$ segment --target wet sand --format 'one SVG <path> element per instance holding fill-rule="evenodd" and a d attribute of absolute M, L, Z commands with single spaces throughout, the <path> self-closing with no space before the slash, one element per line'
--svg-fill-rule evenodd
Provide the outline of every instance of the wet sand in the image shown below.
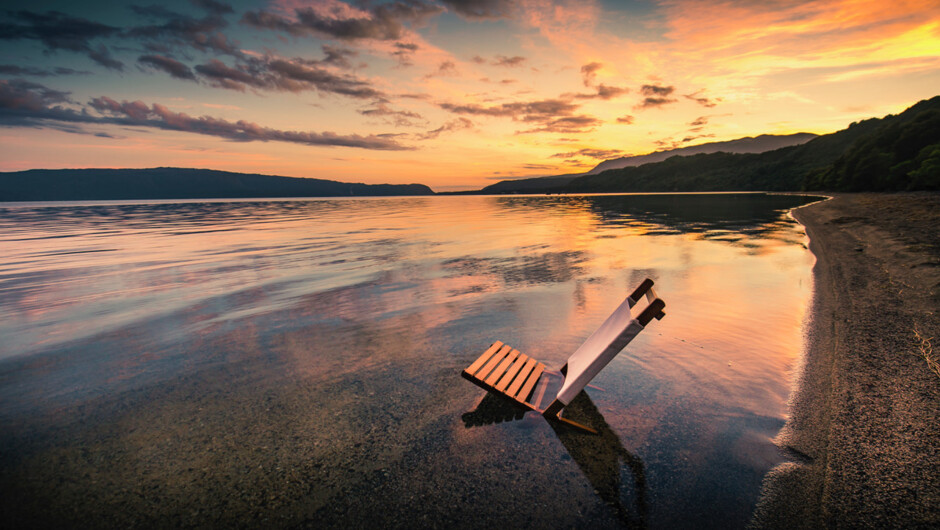
<path fill-rule="evenodd" d="M 789 451 L 793 461 L 779 466 L 767 475 L 752 526 L 771 528 L 938 528 L 940 521 L 940 371 L 924 357 L 940 358 L 940 227 L 940 193 L 837 195 L 831 200 L 796 209 L 793 215 L 806 227 L 817 262 L 814 268 L 815 284 L 812 317 L 807 330 L 807 349 L 796 393 L 791 397 L 791 415 L 777 442 Z"/>

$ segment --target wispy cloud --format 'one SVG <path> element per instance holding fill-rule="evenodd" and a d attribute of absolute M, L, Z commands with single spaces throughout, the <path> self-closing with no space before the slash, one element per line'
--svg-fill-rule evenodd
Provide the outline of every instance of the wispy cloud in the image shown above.
<path fill-rule="evenodd" d="M 722 100 L 719 98 L 712 99 L 702 95 L 703 90 L 700 90 L 693 93 L 682 95 L 687 99 L 691 100 L 705 107 L 710 108 L 714 107 Z"/>
<path fill-rule="evenodd" d="M 128 28 L 124 33 L 124 36 L 145 41 L 147 48 L 152 51 L 165 52 L 175 48 L 180 49 L 193 48 L 202 51 L 210 51 L 239 57 L 241 53 L 237 45 L 220 31 L 229 25 L 223 15 L 233 12 L 230 8 L 217 2 L 208 2 L 202 1 L 195 4 L 209 12 L 205 17 L 198 18 L 178 13 L 158 5 L 142 6 L 131 6 L 130 9 L 139 16 L 156 21 L 158 23 Z"/>
<path fill-rule="evenodd" d="M 74 75 L 90 75 L 91 71 L 73 69 L 64 67 L 57 67 L 50 69 L 31 67 L 24 67 L 15 65 L 4 64 L 0 66 L 0 74 L 7 75 L 21 76 L 42 77 Z"/>
<path fill-rule="evenodd" d="M 417 136 L 419 140 L 425 140 L 436 139 L 443 133 L 456 131 L 473 128 L 473 122 L 466 118 L 460 117 L 444 124 L 440 127 Z"/>
<path fill-rule="evenodd" d="M 509 57 L 502 55 L 497 55 L 494 59 L 491 64 L 495 66 L 516 67 L 520 66 L 526 62 L 526 58 L 521 56 L 517 56 Z"/>
<path fill-rule="evenodd" d="M 359 99 L 367 99 L 383 97 L 382 93 L 365 80 L 349 74 L 337 74 L 321 66 L 323 62 L 297 58 L 289 59 L 278 57 L 248 57 L 243 61 L 237 62 L 234 66 L 230 66 L 218 59 L 211 59 L 208 63 L 195 66 L 195 71 L 212 86 L 240 91 L 244 91 L 250 88 L 260 90 L 298 92 L 310 90 L 331 94 L 337 94 Z"/>
<path fill-rule="evenodd" d="M 609 86 L 602 84 L 596 86 L 596 92 L 592 94 L 577 94 L 573 97 L 580 99 L 595 99 L 608 100 L 628 94 L 630 90 L 624 87 Z"/>
<path fill-rule="evenodd" d="M 309 35 L 330 37 L 342 40 L 372 39 L 379 40 L 400 40 L 404 35 L 406 24 L 423 24 L 430 18 L 443 12 L 444 8 L 439 5 L 418 0 L 406 0 L 377 5 L 370 10 L 354 8 L 341 2 L 319 2 L 310 7 L 295 8 L 292 19 L 270 11 L 259 10 L 246 12 L 241 20 L 243 24 L 258 28 L 285 32 L 297 36 Z"/>
<path fill-rule="evenodd" d="M 580 157 L 585 157 L 602 160 L 617 158 L 624 155 L 624 151 L 615 149 L 611 149 L 607 150 L 603 149 L 598 149 L 587 148 L 576 151 L 572 151 L 552 154 L 550 158 L 570 159 Z"/>
<path fill-rule="evenodd" d="M 145 55 L 138 58 L 138 63 L 163 71 L 175 78 L 185 80 L 196 81 L 196 77 L 192 70 L 186 65 L 172 58 L 158 55 Z"/>
<path fill-rule="evenodd" d="M 505 18 L 510 17 L 514 9 L 515 3 L 511 0 L 442 0 L 442 3 L 462 17 L 471 20 L 487 20 Z"/>
<path fill-rule="evenodd" d="M 529 123 L 537 126 L 517 132 L 517 134 L 527 134 L 541 132 L 583 133 L 592 130 L 604 122 L 596 117 L 585 115 L 574 115 L 580 106 L 567 99 L 556 98 L 532 101 L 521 101 L 488 106 L 473 103 L 465 104 L 441 103 L 440 108 L 456 114 L 498 117 L 507 117 L 515 121 Z"/>
<path fill-rule="evenodd" d="M 425 78 L 438 77 L 453 77 L 458 75 L 458 70 L 455 62 L 448 60 L 439 63 L 436 70 L 426 75 Z"/>
<path fill-rule="evenodd" d="M 161 104 L 148 105 L 141 101 L 118 101 L 105 96 L 98 97 L 77 109 L 67 93 L 48 88 L 40 84 L 16 80 L 0 80 L 0 126 L 57 127 L 78 124 L 119 125 L 185 132 L 218 137 L 240 142 L 263 141 L 278 141 L 313 146 L 339 146 L 378 150 L 397 150 L 410 149 L 396 141 L 396 135 L 342 135 L 331 132 L 284 131 L 241 120 L 234 122 L 209 116 L 194 117 L 181 112 L 175 112 Z M 69 132 L 87 132 L 82 129 Z"/>
<path fill-rule="evenodd" d="M 666 86 L 646 84 L 642 86 L 640 91 L 644 98 L 637 108 L 641 109 L 661 107 L 676 102 L 675 98 L 670 97 L 676 89 L 672 86 Z"/>
<path fill-rule="evenodd" d="M 40 41 L 45 49 L 50 52 L 61 50 L 83 53 L 95 62 L 108 69 L 123 70 L 123 63 L 113 58 L 106 47 L 96 41 L 118 35 L 121 30 L 115 27 L 54 11 L 49 11 L 43 14 L 23 10 L 6 12 L 6 16 L 11 20 L 7 22 L 0 22 L 0 40 L 14 40 L 27 39 Z"/>
<path fill-rule="evenodd" d="M 597 75 L 597 71 L 603 67 L 603 64 L 599 62 L 592 62 L 582 66 L 580 70 L 582 77 L 584 86 L 588 87 L 593 86 Z"/>
<path fill-rule="evenodd" d="M 411 111 L 396 110 L 392 108 L 385 102 L 377 102 L 376 104 L 368 108 L 358 110 L 359 114 L 364 116 L 382 118 L 384 122 L 400 127 L 405 126 L 414 126 L 419 125 L 418 121 L 423 122 L 427 121 L 419 114 Z"/>
<path fill-rule="evenodd" d="M 583 133 L 592 131 L 597 127 L 603 124 L 603 120 L 587 115 L 577 115 L 548 120 L 541 122 L 541 126 L 530 129 L 516 132 L 517 134 L 548 133 L 563 133 L 568 134 Z"/>

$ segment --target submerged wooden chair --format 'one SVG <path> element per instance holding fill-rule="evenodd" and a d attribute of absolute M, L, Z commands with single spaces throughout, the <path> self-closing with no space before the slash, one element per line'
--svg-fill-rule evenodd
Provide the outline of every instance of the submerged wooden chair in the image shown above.
<path fill-rule="evenodd" d="M 617 354 L 654 319 L 660 320 L 665 314 L 663 310 L 665 303 L 654 293 L 652 280 L 647 278 L 568 359 L 558 372 L 547 370 L 544 364 L 499 341 L 492 344 L 481 356 L 462 372 L 462 376 L 493 394 L 509 399 L 522 406 L 540 413 L 550 420 L 557 420 L 591 432 L 597 432 L 590 428 L 562 417 L 560 413 Z M 546 408 L 539 408 L 549 383 L 545 376 L 563 378 L 562 385 Z M 644 295 L 646 303 L 641 305 Z"/>

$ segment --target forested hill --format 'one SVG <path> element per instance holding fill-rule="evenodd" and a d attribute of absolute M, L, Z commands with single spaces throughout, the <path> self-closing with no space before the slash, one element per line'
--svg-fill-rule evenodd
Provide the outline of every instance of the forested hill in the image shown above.
<path fill-rule="evenodd" d="M 860 121 L 841 131 L 820 136 L 806 143 L 757 154 L 715 153 L 673 157 L 661 162 L 611 170 L 598 174 L 579 177 L 562 186 L 532 189 L 530 181 L 522 193 L 550 192 L 577 193 L 615 192 L 736 191 L 798 191 L 802 190 L 861 191 L 940 190 L 940 95 L 918 103 L 900 114 Z"/>
<path fill-rule="evenodd" d="M 422 184 L 393 185 L 389 184 L 372 185 L 340 182 L 327 180 L 238 173 L 201 169 L 171 168 L 151 168 L 147 169 L 84 169 L 32 170 L 0 174 L 0 201 L 116 200 L 131 199 L 190 199 L 213 198 L 331 197 L 413 195 L 430 195 L 434 193 L 430 188 Z"/>

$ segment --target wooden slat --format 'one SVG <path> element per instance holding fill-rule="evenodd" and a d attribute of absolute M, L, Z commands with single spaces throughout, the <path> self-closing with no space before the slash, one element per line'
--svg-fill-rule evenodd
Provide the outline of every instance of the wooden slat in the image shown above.
<path fill-rule="evenodd" d="M 507 369 L 519 354 L 519 350 L 512 349 L 499 366 L 489 375 L 485 381 L 485 383 L 491 386 L 495 385 L 498 380 L 504 375 Z"/>
<path fill-rule="evenodd" d="M 529 376 L 525 384 L 515 397 L 517 401 L 524 402 L 526 401 L 526 399 L 541 375 L 545 367 L 543 363 L 538 363 L 538 364 Z"/>
<path fill-rule="evenodd" d="M 505 356 L 509 354 L 512 350 L 511 346 L 504 345 L 490 360 L 480 371 L 472 375 L 476 378 L 482 381 L 486 378 Z"/>
<path fill-rule="evenodd" d="M 499 381 L 495 387 L 496 391 L 503 392 L 526 362 L 530 359 L 524 354 L 520 354 L 513 364 L 506 373 Z"/>
<path fill-rule="evenodd" d="M 475 361 L 466 369 L 464 370 L 467 374 L 472 375 L 482 367 L 503 345 L 501 341 L 496 341 Z"/>
<path fill-rule="evenodd" d="M 513 398 L 525 381 L 527 377 L 533 370 L 537 363 L 536 359 L 529 358 L 525 365 L 521 369 L 515 380 L 505 392 L 506 395 Z"/>
<path fill-rule="evenodd" d="M 537 396 L 532 403 L 536 408 L 540 405 L 548 386 L 549 386 L 548 378 L 545 378 L 546 380 L 542 382 L 537 390 Z"/>

